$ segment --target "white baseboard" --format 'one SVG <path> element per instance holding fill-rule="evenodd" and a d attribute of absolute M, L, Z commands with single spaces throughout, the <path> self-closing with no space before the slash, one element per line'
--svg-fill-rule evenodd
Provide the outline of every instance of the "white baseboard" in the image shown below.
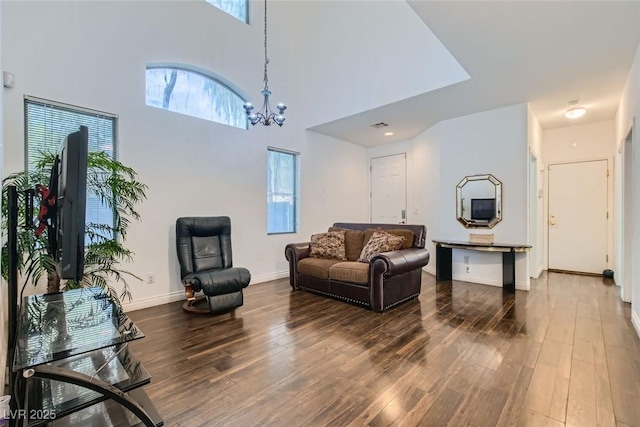
<path fill-rule="evenodd" d="M 167 294 L 137 299 L 130 302 L 123 302 L 123 307 L 127 313 L 128 312 L 142 309 L 164 304 L 180 301 L 185 299 L 185 294 L 183 290 L 171 292 Z"/>
<path fill-rule="evenodd" d="M 632 312 L 631 320 L 637 335 L 640 337 L 640 317 L 637 312 L 632 309 L 631 314 Z"/>
<path fill-rule="evenodd" d="M 487 279 L 486 277 L 478 276 L 474 276 L 467 274 L 462 275 L 453 275 L 453 280 L 475 283 L 499 287 L 503 286 L 501 279 Z M 516 289 L 521 290 L 530 291 L 530 283 L 521 281 L 516 281 Z M 423 271 L 432 275 L 435 276 L 436 272 L 435 267 L 427 266 L 423 267 Z"/>
<path fill-rule="evenodd" d="M 171 292 L 167 294 L 144 298 L 137 299 L 130 302 L 123 302 L 123 306 L 126 312 L 138 310 L 155 306 L 185 300 L 184 290 Z M 251 284 L 256 284 L 288 277 L 288 271 L 282 271 L 278 272 L 253 276 L 251 280 Z"/>
<path fill-rule="evenodd" d="M 283 271 L 252 276 L 251 280 L 251 284 L 256 284 L 270 281 L 285 278 L 289 276 L 289 270 Z"/>
<path fill-rule="evenodd" d="M 537 271 L 536 271 L 534 276 L 531 277 L 535 279 L 536 279 L 541 275 L 544 270 L 544 266 L 542 265 L 538 267 Z"/>

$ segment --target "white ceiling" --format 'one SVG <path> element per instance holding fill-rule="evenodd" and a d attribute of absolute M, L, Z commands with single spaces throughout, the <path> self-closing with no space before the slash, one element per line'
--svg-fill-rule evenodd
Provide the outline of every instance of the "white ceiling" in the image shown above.
<path fill-rule="evenodd" d="M 469 74 L 469 80 L 314 127 L 309 129 L 334 137 L 366 146 L 374 146 L 414 137 L 439 121 L 514 104 L 529 102 L 542 127 L 548 129 L 595 121 L 613 119 L 637 47 L 640 42 L 640 1 L 424 1 L 408 0 L 409 4 Z M 563 116 L 571 100 L 577 100 L 589 110 L 581 119 L 570 121 Z M 390 124 L 388 128 L 376 129 L 369 126 L 380 121 Z M 384 131 L 394 131 L 394 137 L 384 137 Z"/>

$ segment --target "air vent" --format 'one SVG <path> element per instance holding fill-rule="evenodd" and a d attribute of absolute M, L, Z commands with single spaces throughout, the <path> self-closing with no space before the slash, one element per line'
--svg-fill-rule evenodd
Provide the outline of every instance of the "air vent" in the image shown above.
<path fill-rule="evenodd" d="M 389 125 L 383 122 L 380 122 L 370 125 L 375 128 L 379 128 L 388 127 Z"/>

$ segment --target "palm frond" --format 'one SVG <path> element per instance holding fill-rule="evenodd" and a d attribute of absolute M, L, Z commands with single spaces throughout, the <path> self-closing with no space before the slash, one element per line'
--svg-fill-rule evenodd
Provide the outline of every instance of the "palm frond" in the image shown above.
<path fill-rule="evenodd" d="M 147 186 L 138 180 L 138 175 L 133 169 L 111 158 L 106 152 L 92 152 L 88 154 L 87 193 L 94 196 L 106 207 L 113 212 L 114 224 L 86 223 L 86 234 L 90 242 L 85 249 L 84 263 L 85 267 L 83 278 L 79 281 L 67 281 L 64 285 L 65 289 L 92 286 L 101 287 L 119 303 L 118 295 L 112 284 L 119 283 L 123 286 L 119 299 L 132 298 L 127 278 L 141 279 L 134 274 L 121 268 L 122 262 L 132 262 L 134 254 L 124 244 L 131 221 L 141 219 L 136 207 L 146 199 Z M 45 276 L 52 283 L 60 283 L 60 278 L 54 256 L 49 250 L 46 232 L 36 238 L 32 229 L 23 229 L 26 213 L 21 205 L 19 215 L 18 250 L 19 256 L 18 265 L 19 271 L 34 285 Z M 3 236 L 7 234 L 7 189 L 9 185 L 15 186 L 19 192 L 35 188 L 36 184 L 49 184 L 50 171 L 56 157 L 56 153 L 46 152 L 39 152 L 31 170 L 13 173 L 7 176 L 2 182 L 2 220 L 1 224 Z M 6 278 L 8 274 L 8 250 L 6 242 L 0 254 L 1 275 Z M 36 217 L 39 207 L 36 202 L 33 212 L 27 213 L 32 217 Z"/>

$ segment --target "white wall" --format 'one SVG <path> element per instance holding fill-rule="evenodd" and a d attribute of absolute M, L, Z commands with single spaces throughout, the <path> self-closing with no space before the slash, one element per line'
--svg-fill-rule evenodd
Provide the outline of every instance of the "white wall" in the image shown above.
<path fill-rule="evenodd" d="M 615 132 L 615 124 L 613 120 L 608 120 L 547 130 L 543 130 L 542 141 L 542 156 L 546 164 L 611 158 L 615 156 L 616 147 Z"/>
<path fill-rule="evenodd" d="M 632 186 L 633 212 L 640 212 L 640 149 L 638 149 L 640 142 L 640 133 L 638 127 L 640 111 L 640 44 L 636 50 L 633 63 L 618 109 L 615 121 L 615 141 L 619 143 L 624 140 L 635 121 L 635 127 L 633 131 L 632 150 L 632 178 L 634 185 Z M 633 268 L 631 281 L 632 285 L 631 300 L 632 321 L 637 333 L 640 337 L 640 268 Z M 640 219 L 636 214 L 633 220 L 633 237 L 632 248 L 633 256 L 631 263 L 635 266 L 640 265 Z"/>
<path fill-rule="evenodd" d="M 536 160 L 535 165 L 529 162 L 529 194 L 528 219 L 529 225 L 528 242 L 532 247 L 529 257 L 530 273 L 531 277 L 537 278 L 544 269 L 544 227 L 545 219 L 543 197 L 542 193 L 543 189 L 543 179 L 544 165 L 542 159 L 542 129 L 536 116 L 528 104 L 527 108 L 528 122 L 527 124 L 528 140 L 530 155 L 535 156 Z M 535 167 L 536 170 L 530 170 Z"/>
<path fill-rule="evenodd" d="M 305 58 L 306 73 L 313 84 L 305 88 L 311 101 L 321 107 L 312 111 L 305 117 L 309 127 L 345 117 L 462 81 L 469 78 L 467 73 L 405 1 L 389 0 L 375 1 L 319 1 L 307 2 L 308 24 L 307 41 L 308 47 Z"/>
<path fill-rule="evenodd" d="M 427 225 L 427 247 L 432 255 L 426 270 L 435 275 L 436 255 L 431 239 L 468 240 L 469 233 L 494 233 L 496 242 L 517 243 L 525 244 L 527 240 L 527 182 L 528 145 L 527 140 L 527 104 L 520 104 L 440 122 L 412 140 L 368 149 L 370 157 L 406 152 L 408 159 L 407 179 L 408 183 L 408 222 Z M 483 231 L 466 229 L 456 219 L 456 186 L 465 176 L 490 173 L 503 183 L 502 203 L 503 220 L 490 230 Z M 502 286 L 502 254 L 454 250 L 453 261 L 453 279 Z M 528 254 L 516 254 L 516 284 L 518 289 L 529 289 Z M 470 272 L 466 273 L 462 258 L 470 255 Z"/>
<path fill-rule="evenodd" d="M 365 148 L 306 131 L 301 121 L 313 104 L 307 100 L 305 75 L 296 71 L 305 50 L 304 38 L 291 35 L 304 33 L 304 23 L 296 18 L 304 14 L 305 2 L 269 2 L 269 81 L 275 100 L 289 104 L 284 128 L 259 126 L 243 130 L 145 106 L 145 64 L 163 62 L 191 64 L 220 74 L 257 101 L 262 88 L 263 46 L 262 9 L 251 7 L 251 27 L 203 2 L 44 2 L 2 2 L 2 54 L 5 68 L 16 74 L 16 88 L 5 91 L 5 171 L 11 172 L 23 169 L 23 98 L 25 94 L 119 114 L 119 159 L 139 172 L 140 179 L 149 185 L 148 199 L 139 209 L 143 221 L 132 225 L 126 244 L 135 252 L 135 262 L 123 267 L 142 277 L 155 272 L 155 285 L 131 281 L 135 308 L 183 298 L 175 249 L 174 223 L 179 216 L 229 215 L 232 219 L 234 264 L 250 268 L 254 283 L 288 275 L 283 249 L 287 242 L 306 241 L 313 232 L 326 229 L 333 221 L 367 221 L 367 154 Z M 301 225 L 297 235 L 266 236 L 266 158 L 268 145 L 301 152 Z"/>
<path fill-rule="evenodd" d="M 556 163 L 568 163 L 588 160 L 607 159 L 609 169 L 611 173 L 608 182 L 608 208 L 610 220 L 608 230 L 608 248 L 609 260 L 607 268 L 611 268 L 615 265 L 613 257 L 615 252 L 614 238 L 615 234 L 614 213 L 614 160 L 616 151 L 615 124 L 614 120 L 608 120 L 547 130 L 542 131 L 542 158 L 545 167 L 544 184 L 544 211 L 548 212 L 548 165 Z M 548 223 L 545 216 L 544 227 L 544 263 L 546 269 L 548 262 Z"/>

